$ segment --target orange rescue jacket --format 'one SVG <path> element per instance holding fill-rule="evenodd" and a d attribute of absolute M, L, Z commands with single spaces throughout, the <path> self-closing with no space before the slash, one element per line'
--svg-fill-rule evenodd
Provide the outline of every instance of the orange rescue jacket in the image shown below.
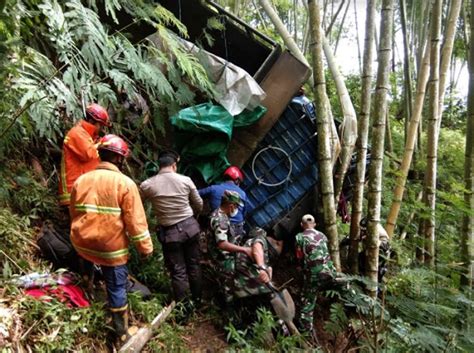
<path fill-rule="evenodd" d="M 78 253 L 84 258 L 97 264 L 109 266 L 119 266 L 127 263 L 129 252 L 128 248 L 130 239 L 140 253 L 145 255 L 153 252 L 153 247 L 142 202 L 136 184 L 128 177 L 121 173 L 117 167 L 111 163 L 101 162 L 96 170 L 87 173 L 78 178 L 73 187 L 71 193 L 70 213 L 71 217 L 71 242 Z"/>
<path fill-rule="evenodd" d="M 82 120 L 72 128 L 67 134 L 64 140 L 59 183 L 59 200 L 60 204 L 66 206 L 70 204 L 70 192 L 74 183 L 79 176 L 96 168 L 100 161 L 94 141 L 98 136 L 96 127 L 92 124 L 84 120 Z"/>

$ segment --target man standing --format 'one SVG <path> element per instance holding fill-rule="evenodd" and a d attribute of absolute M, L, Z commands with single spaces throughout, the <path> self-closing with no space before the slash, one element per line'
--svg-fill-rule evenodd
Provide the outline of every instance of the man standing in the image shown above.
<path fill-rule="evenodd" d="M 77 178 L 83 174 L 96 168 L 100 162 L 98 154 L 96 141 L 99 137 L 99 133 L 102 127 L 111 125 L 107 110 L 98 104 L 91 104 L 86 109 L 86 115 L 84 119 L 79 121 L 66 135 L 63 144 L 63 149 L 60 172 L 59 189 L 59 201 L 61 206 L 69 206 L 70 202 L 70 193 L 73 185 Z"/>
<path fill-rule="evenodd" d="M 233 282 L 235 271 L 235 257 L 236 253 L 242 253 L 252 259 L 252 249 L 247 246 L 240 246 L 238 240 L 230 223 L 230 217 L 238 212 L 238 207 L 242 205 L 242 201 L 238 192 L 229 190 L 225 190 L 222 196 L 221 203 L 219 207 L 211 213 L 210 218 L 211 237 L 210 244 L 210 253 L 213 259 L 217 264 L 220 276 L 221 275 L 224 288 L 225 302 L 231 302 L 233 298 Z"/>
<path fill-rule="evenodd" d="M 296 235 L 295 244 L 297 260 L 301 263 L 303 271 L 304 279 L 301 301 L 300 323 L 303 331 L 313 334 L 313 316 L 318 293 L 319 291 L 332 282 L 336 275 L 336 270 L 330 257 L 327 245 L 327 239 L 325 235 L 315 229 L 316 223 L 312 215 L 308 214 L 303 216 L 301 223 L 301 227 L 303 228 L 303 232 Z"/>
<path fill-rule="evenodd" d="M 99 156 L 101 161 L 96 169 L 79 177 L 72 188 L 70 209 L 71 221 L 71 241 L 78 254 L 83 258 L 96 264 L 100 265 L 105 279 L 109 306 L 112 313 L 113 325 L 118 340 L 123 342 L 128 338 L 127 295 L 128 274 L 127 263 L 129 255 L 128 247 L 131 240 L 144 258 L 152 254 L 153 247 L 149 232 L 145 214 L 137 186 L 131 179 L 120 172 L 124 160 L 128 154 L 128 146 L 120 137 L 113 135 L 107 135 L 101 139 L 98 148 Z"/>
<path fill-rule="evenodd" d="M 141 192 L 144 199 L 149 199 L 152 203 L 153 209 L 160 226 L 159 239 L 162 245 L 166 267 L 171 275 L 172 284 L 175 300 L 180 301 L 186 298 L 188 288 L 190 288 L 193 299 L 198 305 L 201 299 L 202 285 L 200 262 L 199 235 L 200 227 L 193 214 L 201 211 L 203 202 L 192 180 L 188 177 L 177 173 L 177 165 L 180 156 L 174 151 L 162 151 L 159 156 L 158 161 L 160 169 L 158 174 L 144 181 L 140 186 Z"/>
<path fill-rule="evenodd" d="M 239 206 L 236 214 L 230 216 L 230 223 L 234 231 L 234 235 L 239 239 L 243 236 L 244 228 L 244 221 L 247 199 L 247 195 L 240 187 L 240 185 L 243 180 L 243 174 L 239 168 L 235 166 L 231 166 L 226 169 L 223 175 L 224 179 L 223 183 L 210 186 L 199 190 L 200 196 L 204 199 L 208 199 L 211 210 L 216 210 L 221 204 L 221 200 L 225 190 L 236 191 L 239 195 L 242 202 Z"/>

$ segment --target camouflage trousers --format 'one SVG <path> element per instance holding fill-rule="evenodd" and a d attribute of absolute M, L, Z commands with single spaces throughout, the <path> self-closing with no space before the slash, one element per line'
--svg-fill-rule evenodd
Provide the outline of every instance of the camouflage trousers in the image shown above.
<path fill-rule="evenodd" d="M 313 329 L 314 314 L 319 288 L 315 285 L 310 282 L 304 285 L 301 297 L 301 307 L 299 320 L 302 331 L 311 333 Z"/>
<path fill-rule="evenodd" d="M 319 272 L 304 276 L 304 284 L 301 297 L 301 307 L 299 320 L 302 330 L 302 331 L 311 333 L 313 329 L 314 313 L 318 296 L 321 292 L 334 287 L 334 273 Z"/>
<path fill-rule="evenodd" d="M 218 273 L 216 274 L 219 282 L 223 290 L 224 298 L 226 303 L 229 303 L 233 301 L 234 284 L 235 264 L 235 260 L 234 256 L 229 256 L 224 259 L 222 259 L 217 262 L 218 266 Z"/>

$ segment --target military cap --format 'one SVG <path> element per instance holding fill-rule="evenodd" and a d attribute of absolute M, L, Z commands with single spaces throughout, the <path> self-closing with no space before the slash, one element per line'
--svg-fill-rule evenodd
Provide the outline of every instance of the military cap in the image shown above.
<path fill-rule="evenodd" d="M 302 223 L 315 223 L 315 221 L 314 217 L 310 214 L 307 214 L 303 216 L 301 220 Z"/>
<path fill-rule="evenodd" d="M 236 204 L 240 206 L 243 206 L 243 203 L 241 198 L 238 192 L 229 190 L 225 190 L 222 196 L 221 202 L 224 203 L 232 203 Z"/>

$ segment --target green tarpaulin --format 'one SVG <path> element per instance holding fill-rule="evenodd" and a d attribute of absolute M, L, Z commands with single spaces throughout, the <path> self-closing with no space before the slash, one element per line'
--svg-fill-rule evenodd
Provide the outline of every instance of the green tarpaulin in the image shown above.
<path fill-rule="evenodd" d="M 233 117 L 221 106 L 210 103 L 205 103 L 191 107 L 182 110 L 171 118 L 171 123 L 175 128 L 175 140 L 176 149 L 180 152 L 183 163 L 186 166 L 184 172 L 187 174 L 194 169 L 198 171 L 207 183 L 211 183 L 220 177 L 225 169 L 229 164 L 227 157 L 227 149 L 232 136 L 233 128 L 247 126 L 252 124 L 259 120 L 266 112 L 266 107 L 260 106 L 252 111 L 245 110 L 240 114 Z"/>

